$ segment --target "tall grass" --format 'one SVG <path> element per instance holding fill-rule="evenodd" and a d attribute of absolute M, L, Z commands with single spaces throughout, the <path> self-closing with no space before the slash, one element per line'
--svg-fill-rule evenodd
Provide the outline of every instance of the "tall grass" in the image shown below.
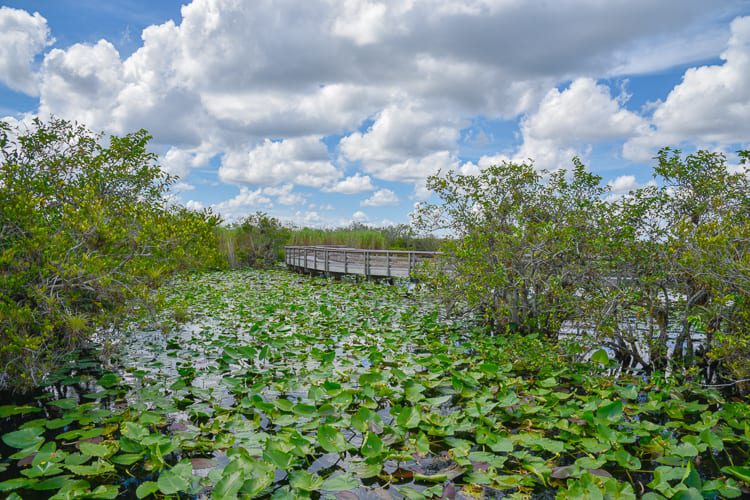
<path fill-rule="evenodd" d="M 325 245 L 345 246 L 353 248 L 372 249 L 383 249 L 387 248 L 386 239 L 381 231 L 373 229 L 355 228 L 324 229 L 306 228 L 301 228 L 293 231 L 287 245 L 298 246 Z"/>

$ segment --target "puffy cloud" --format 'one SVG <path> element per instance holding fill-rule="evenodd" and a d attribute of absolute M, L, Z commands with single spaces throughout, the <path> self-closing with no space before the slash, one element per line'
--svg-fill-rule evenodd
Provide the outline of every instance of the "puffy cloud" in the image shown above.
<path fill-rule="evenodd" d="M 76 44 L 66 50 L 54 49 L 46 55 L 43 65 L 39 111 L 41 116 L 55 115 L 64 118 L 81 122 L 92 129 L 121 132 L 120 128 L 112 126 L 111 115 L 117 102 L 119 93 L 124 87 L 122 66 L 118 52 L 112 44 L 105 40 L 101 40 L 94 45 Z"/>
<path fill-rule="evenodd" d="M 440 117 L 411 105 L 401 106 L 392 105 L 380 112 L 371 127 L 365 132 L 354 132 L 340 141 L 341 152 L 348 159 L 354 161 L 362 161 L 365 166 L 377 170 L 373 165 L 386 164 L 417 156 L 423 156 L 435 151 L 454 149 L 460 133 L 455 123 L 442 123 Z"/>
<path fill-rule="evenodd" d="M 212 205 L 212 208 L 229 220 L 234 220 L 253 212 L 260 210 L 266 210 L 272 208 L 273 204 L 271 198 L 264 194 L 262 189 L 252 190 L 242 185 L 239 193 L 235 196 L 222 202 Z"/>
<path fill-rule="evenodd" d="M 723 145 L 748 142 L 750 135 L 750 78 L 750 16 L 735 19 L 731 24 L 731 34 L 726 51 L 721 56 L 723 64 L 697 67 L 686 70 L 681 83 L 675 86 L 664 101 L 656 103 L 652 120 L 652 128 L 625 144 L 624 153 L 626 157 L 636 160 L 645 160 L 652 157 L 656 148 L 668 145 L 675 145 L 685 141 Z"/>
<path fill-rule="evenodd" d="M 638 187 L 638 183 L 634 175 L 624 175 L 616 178 L 608 183 L 608 185 L 613 193 L 617 194 L 622 193 L 626 193 Z"/>
<path fill-rule="evenodd" d="M 171 186 L 171 191 L 174 193 L 180 193 L 188 191 L 191 191 L 195 189 L 195 186 L 191 184 L 184 182 L 178 182 Z"/>
<path fill-rule="evenodd" d="M 562 91 L 555 89 L 550 90 L 542 100 L 535 112 L 529 115 L 522 121 L 521 128 L 523 142 L 516 152 L 510 157 L 503 155 L 492 156 L 480 159 L 479 166 L 494 163 L 499 163 L 505 160 L 520 162 L 533 159 L 537 168 L 554 169 L 569 166 L 571 158 L 576 155 L 583 156 L 587 155 L 594 144 L 610 140 L 624 140 L 641 133 L 648 128 L 647 120 L 624 107 L 627 96 L 623 95 L 613 97 L 609 87 L 590 78 L 580 78 L 573 81 L 568 88 Z"/>
<path fill-rule="evenodd" d="M 278 141 L 265 140 L 262 144 L 248 151 L 230 151 L 222 158 L 219 174 L 220 178 L 226 182 L 268 185 L 278 184 L 286 182 L 315 187 L 323 187 L 338 179 L 342 175 L 330 161 L 325 145 L 316 137 L 303 137 Z"/>
<path fill-rule="evenodd" d="M 419 183 L 423 181 L 429 176 L 439 172 L 454 169 L 458 166 L 458 160 L 453 153 L 446 151 L 440 151 L 420 158 L 410 158 L 402 162 L 389 165 L 382 166 L 379 171 L 378 176 L 384 180 L 397 181 L 408 181 Z"/>
<path fill-rule="evenodd" d="M 286 184 L 278 187 L 267 187 L 262 189 L 263 194 L 276 197 L 277 202 L 283 205 L 297 205 L 305 203 L 305 198 L 302 194 L 293 192 L 293 184 Z"/>
<path fill-rule="evenodd" d="M 390 10 L 385 3 L 366 0 L 345 0 L 341 11 L 334 21 L 332 32 L 336 35 L 350 39 L 359 45 L 369 44 L 378 40 L 381 34 L 387 30 L 389 26 L 387 15 Z"/>
<path fill-rule="evenodd" d="M 387 189 L 380 189 L 371 196 L 361 202 L 361 206 L 381 206 L 394 205 L 398 204 L 399 200 L 398 196 L 391 190 Z"/>
<path fill-rule="evenodd" d="M 368 221 L 369 217 L 365 212 L 361 211 L 355 211 L 352 215 L 352 221 L 355 222 L 360 223 L 364 223 Z"/>
<path fill-rule="evenodd" d="M 646 126 L 645 119 L 622 107 L 626 97 L 620 96 L 613 98 L 608 86 L 601 84 L 590 78 L 580 78 L 573 81 L 569 87 L 562 92 L 556 89 L 550 90 L 541 102 L 539 109 L 523 123 L 524 134 L 539 140 L 553 140 L 563 142 L 588 141 L 595 142 L 607 139 L 629 137 Z"/>
<path fill-rule="evenodd" d="M 38 77 L 33 68 L 35 56 L 54 41 L 50 37 L 46 19 L 36 12 L 32 15 L 23 10 L 1 6 L 0 11 L 0 81 L 12 89 L 31 95 L 38 95 Z"/>
<path fill-rule="evenodd" d="M 457 121 L 438 116 L 412 106 L 390 106 L 378 114 L 371 127 L 364 132 L 354 132 L 340 141 L 340 149 L 343 157 L 350 161 L 360 161 L 364 170 L 383 180 L 410 182 L 421 182 L 428 176 L 446 167 L 450 167 L 457 163 L 455 153 L 459 136 L 459 125 Z"/>
<path fill-rule="evenodd" d="M 372 183 L 370 176 L 357 174 L 346 178 L 329 187 L 323 189 L 324 191 L 341 193 L 346 194 L 355 194 L 374 190 L 374 186 Z"/>
<path fill-rule="evenodd" d="M 212 155 L 209 151 L 197 149 L 189 150 L 180 148 L 172 147 L 160 158 L 160 164 L 163 170 L 182 179 L 186 178 L 193 169 L 207 164 Z"/>
<path fill-rule="evenodd" d="M 190 200 L 185 203 L 185 207 L 189 209 L 190 210 L 196 211 L 200 211 L 204 209 L 204 205 L 199 201 L 194 200 Z"/>
<path fill-rule="evenodd" d="M 307 224 L 317 225 L 322 219 L 319 213 L 315 211 L 307 211 L 303 212 L 298 210 L 295 214 L 294 219 L 302 221 Z"/>

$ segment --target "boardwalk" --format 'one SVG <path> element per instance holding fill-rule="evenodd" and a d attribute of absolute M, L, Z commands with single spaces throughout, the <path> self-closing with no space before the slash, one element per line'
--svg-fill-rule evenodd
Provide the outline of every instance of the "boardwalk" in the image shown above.
<path fill-rule="evenodd" d="M 439 252 L 406 251 L 396 250 L 370 250 L 325 246 L 286 246 L 285 251 L 285 262 L 289 268 L 304 272 L 312 272 L 330 275 L 341 275 L 345 274 L 381 278 L 399 277 L 406 278 L 411 277 L 415 268 L 419 262 L 434 258 Z"/>

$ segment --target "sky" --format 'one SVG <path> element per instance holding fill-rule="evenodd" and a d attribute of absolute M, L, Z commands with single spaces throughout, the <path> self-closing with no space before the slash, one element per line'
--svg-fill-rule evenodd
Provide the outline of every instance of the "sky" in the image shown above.
<path fill-rule="evenodd" d="M 731 162 L 737 149 L 750 149 L 750 0 L 338 0 L 195 0 L 188 4 L 163 0 L 58 0 L 54 1 L 5 1 L 0 8 L 0 119 L 24 127 L 34 116 L 73 119 L 96 131 L 119 135 L 145 128 L 154 136 L 151 145 L 165 171 L 180 177 L 172 192 L 176 200 L 195 210 L 210 208 L 230 222 L 260 210 L 296 225 L 331 227 L 357 222 L 378 225 L 407 223 L 415 204 L 431 198 L 424 181 L 431 174 L 453 170 L 471 175 L 494 163 L 532 160 L 538 169 L 569 168 L 577 155 L 618 194 L 650 182 L 654 154 L 665 145 L 688 151 L 703 148 L 726 152 Z"/>

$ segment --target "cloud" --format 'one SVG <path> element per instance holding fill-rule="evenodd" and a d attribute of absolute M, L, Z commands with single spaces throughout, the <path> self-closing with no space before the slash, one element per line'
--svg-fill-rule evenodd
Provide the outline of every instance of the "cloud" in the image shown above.
<path fill-rule="evenodd" d="M 264 194 L 262 189 L 251 190 L 243 186 L 238 194 L 232 198 L 216 204 L 211 207 L 228 219 L 236 219 L 253 212 L 260 210 L 266 210 L 272 208 L 273 204 L 271 198 Z"/>
<path fill-rule="evenodd" d="M 441 169 L 456 164 L 457 143 L 460 133 L 460 122 L 456 120 L 434 114 L 412 105 L 400 106 L 393 105 L 378 114 L 373 123 L 366 131 L 353 133 L 341 139 L 340 144 L 341 155 L 347 160 L 360 162 L 364 170 L 377 178 L 390 181 L 413 182 L 422 182 L 425 178 Z"/>
<path fill-rule="evenodd" d="M 319 213 L 315 211 L 307 211 L 303 212 L 298 210 L 295 214 L 294 219 L 299 220 L 307 224 L 317 225 L 322 219 Z"/>
<path fill-rule="evenodd" d="M 305 203 L 305 196 L 299 193 L 293 192 L 294 184 L 287 184 L 277 187 L 267 187 L 262 189 L 263 194 L 276 197 L 277 202 L 283 205 L 299 205 Z"/>
<path fill-rule="evenodd" d="M 160 165 L 165 172 L 183 179 L 187 177 L 193 169 L 207 165 L 213 154 L 209 151 L 199 149 L 201 148 L 187 150 L 181 148 L 171 147 L 160 159 Z"/>
<path fill-rule="evenodd" d="M 185 207 L 190 210 L 196 211 L 200 211 L 204 209 L 204 205 L 199 201 L 194 200 L 190 200 L 185 203 Z"/>
<path fill-rule="evenodd" d="M 731 35 L 726 50 L 721 56 L 723 63 L 686 69 L 681 83 L 673 88 L 664 101 L 656 104 L 654 109 L 651 129 L 625 143 L 623 155 L 632 160 L 647 160 L 653 156 L 657 148 L 668 145 L 677 145 L 686 141 L 722 145 L 741 143 L 747 144 L 750 133 L 750 78 L 750 16 L 737 18 L 731 24 Z"/>
<path fill-rule="evenodd" d="M 41 78 L 39 114 L 43 117 L 52 115 L 81 122 L 93 130 L 102 130 L 114 132 L 123 132 L 120 128 L 113 123 L 111 117 L 121 91 L 124 87 L 122 65 L 116 48 L 107 40 L 101 40 L 94 45 L 76 44 L 65 50 L 53 49 L 45 56 Z"/>
<path fill-rule="evenodd" d="M 624 175 L 616 178 L 608 183 L 612 193 L 618 194 L 622 193 L 626 193 L 630 191 L 639 187 L 639 185 L 634 175 Z"/>
<path fill-rule="evenodd" d="M 365 212 L 361 211 L 355 211 L 352 215 L 352 221 L 359 223 L 364 223 L 368 221 L 369 217 Z"/>
<path fill-rule="evenodd" d="M 321 188 L 340 178 L 341 173 L 330 161 L 325 145 L 316 137 L 309 136 L 278 141 L 265 140 L 262 144 L 248 151 L 230 151 L 223 156 L 219 170 L 219 176 L 223 181 L 232 183 L 270 185 L 285 183 L 290 183 Z"/>
<path fill-rule="evenodd" d="M 191 184 L 184 182 L 178 182 L 171 186 L 171 191 L 174 193 L 180 193 L 188 191 L 191 191 L 195 189 L 195 186 Z"/>
<path fill-rule="evenodd" d="M 31 95 L 38 95 L 38 76 L 34 70 L 34 59 L 44 48 L 53 43 L 49 30 L 46 19 L 36 12 L 32 15 L 23 10 L 1 6 L 0 11 L 0 81 L 11 89 Z"/>
<path fill-rule="evenodd" d="M 590 78 L 580 78 L 573 81 L 568 88 L 562 91 L 555 89 L 550 90 L 541 102 L 537 111 L 523 122 L 524 135 L 539 140 L 551 140 L 567 143 L 578 141 L 598 142 L 609 139 L 627 137 L 635 134 L 638 130 L 643 129 L 646 123 L 643 118 L 623 107 L 626 97 L 622 95 L 613 98 L 609 87 Z"/>
<path fill-rule="evenodd" d="M 346 178 L 329 187 L 323 189 L 323 191 L 330 192 L 335 192 L 345 194 L 356 194 L 374 190 L 374 186 L 372 183 L 370 176 L 357 174 Z"/>
<path fill-rule="evenodd" d="M 398 204 L 399 200 L 398 196 L 391 190 L 387 189 L 380 189 L 371 196 L 361 202 L 361 206 L 371 206 L 375 207 L 379 206 L 396 205 Z"/>
<path fill-rule="evenodd" d="M 586 154 L 594 144 L 610 140 L 625 140 L 647 129 L 648 125 L 644 118 L 624 107 L 627 97 L 624 93 L 613 98 L 609 87 L 590 78 L 580 78 L 573 81 L 568 88 L 562 91 L 555 89 L 550 90 L 541 102 L 537 110 L 523 120 L 521 127 L 523 142 L 513 158 L 516 162 L 534 159 L 536 167 L 550 169 L 569 166 L 573 156 Z"/>
<path fill-rule="evenodd" d="M 186 177 L 214 156 L 220 157 L 219 179 L 278 203 L 302 204 L 299 193 L 269 195 L 262 190 L 290 185 L 348 194 L 372 191 L 377 179 L 412 184 L 417 198 L 427 196 L 423 179 L 439 170 L 452 168 L 474 173 L 491 159 L 536 159 L 539 167 L 555 167 L 603 142 L 629 140 L 625 155 L 641 155 L 655 144 L 680 140 L 724 141 L 747 137 L 746 111 L 747 29 L 741 19 L 734 21 L 723 64 L 688 71 L 682 84 L 653 111 L 653 122 L 627 109 L 624 94 L 614 95 L 603 81 L 614 75 L 662 70 L 714 56 L 729 34 L 726 19 L 743 11 L 743 2 L 690 0 L 613 0 L 609 2 L 571 0 L 549 3 L 485 0 L 342 0 L 285 0 L 255 3 L 251 9 L 237 0 L 195 0 L 181 7 L 181 18 L 143 29 L 141 46 L 129 56 L 120 55 L 110 39 L 46 49 L 51 40 L 43 17 L 8 8 L 0 9 L 0 81 L 13 88 L 40 93 L 39 115 L 79 120 L 94 129 L 120 134 L 146 127 L 154 137 L 165 170 Z M 497 152 L 481 147 L 482 158 L 462 162 L 460 138 L 477 117 L 489 120 L 521 119 L 521 147 Z M 698 107 L 716 99 L 716 109 Z M 44 57 L 36 74 L 34 56 Z M 566 89 L 555 88 L 565 81 L 573 82 Z M 20 28 L 6 28 L 9 18 Z"/>

